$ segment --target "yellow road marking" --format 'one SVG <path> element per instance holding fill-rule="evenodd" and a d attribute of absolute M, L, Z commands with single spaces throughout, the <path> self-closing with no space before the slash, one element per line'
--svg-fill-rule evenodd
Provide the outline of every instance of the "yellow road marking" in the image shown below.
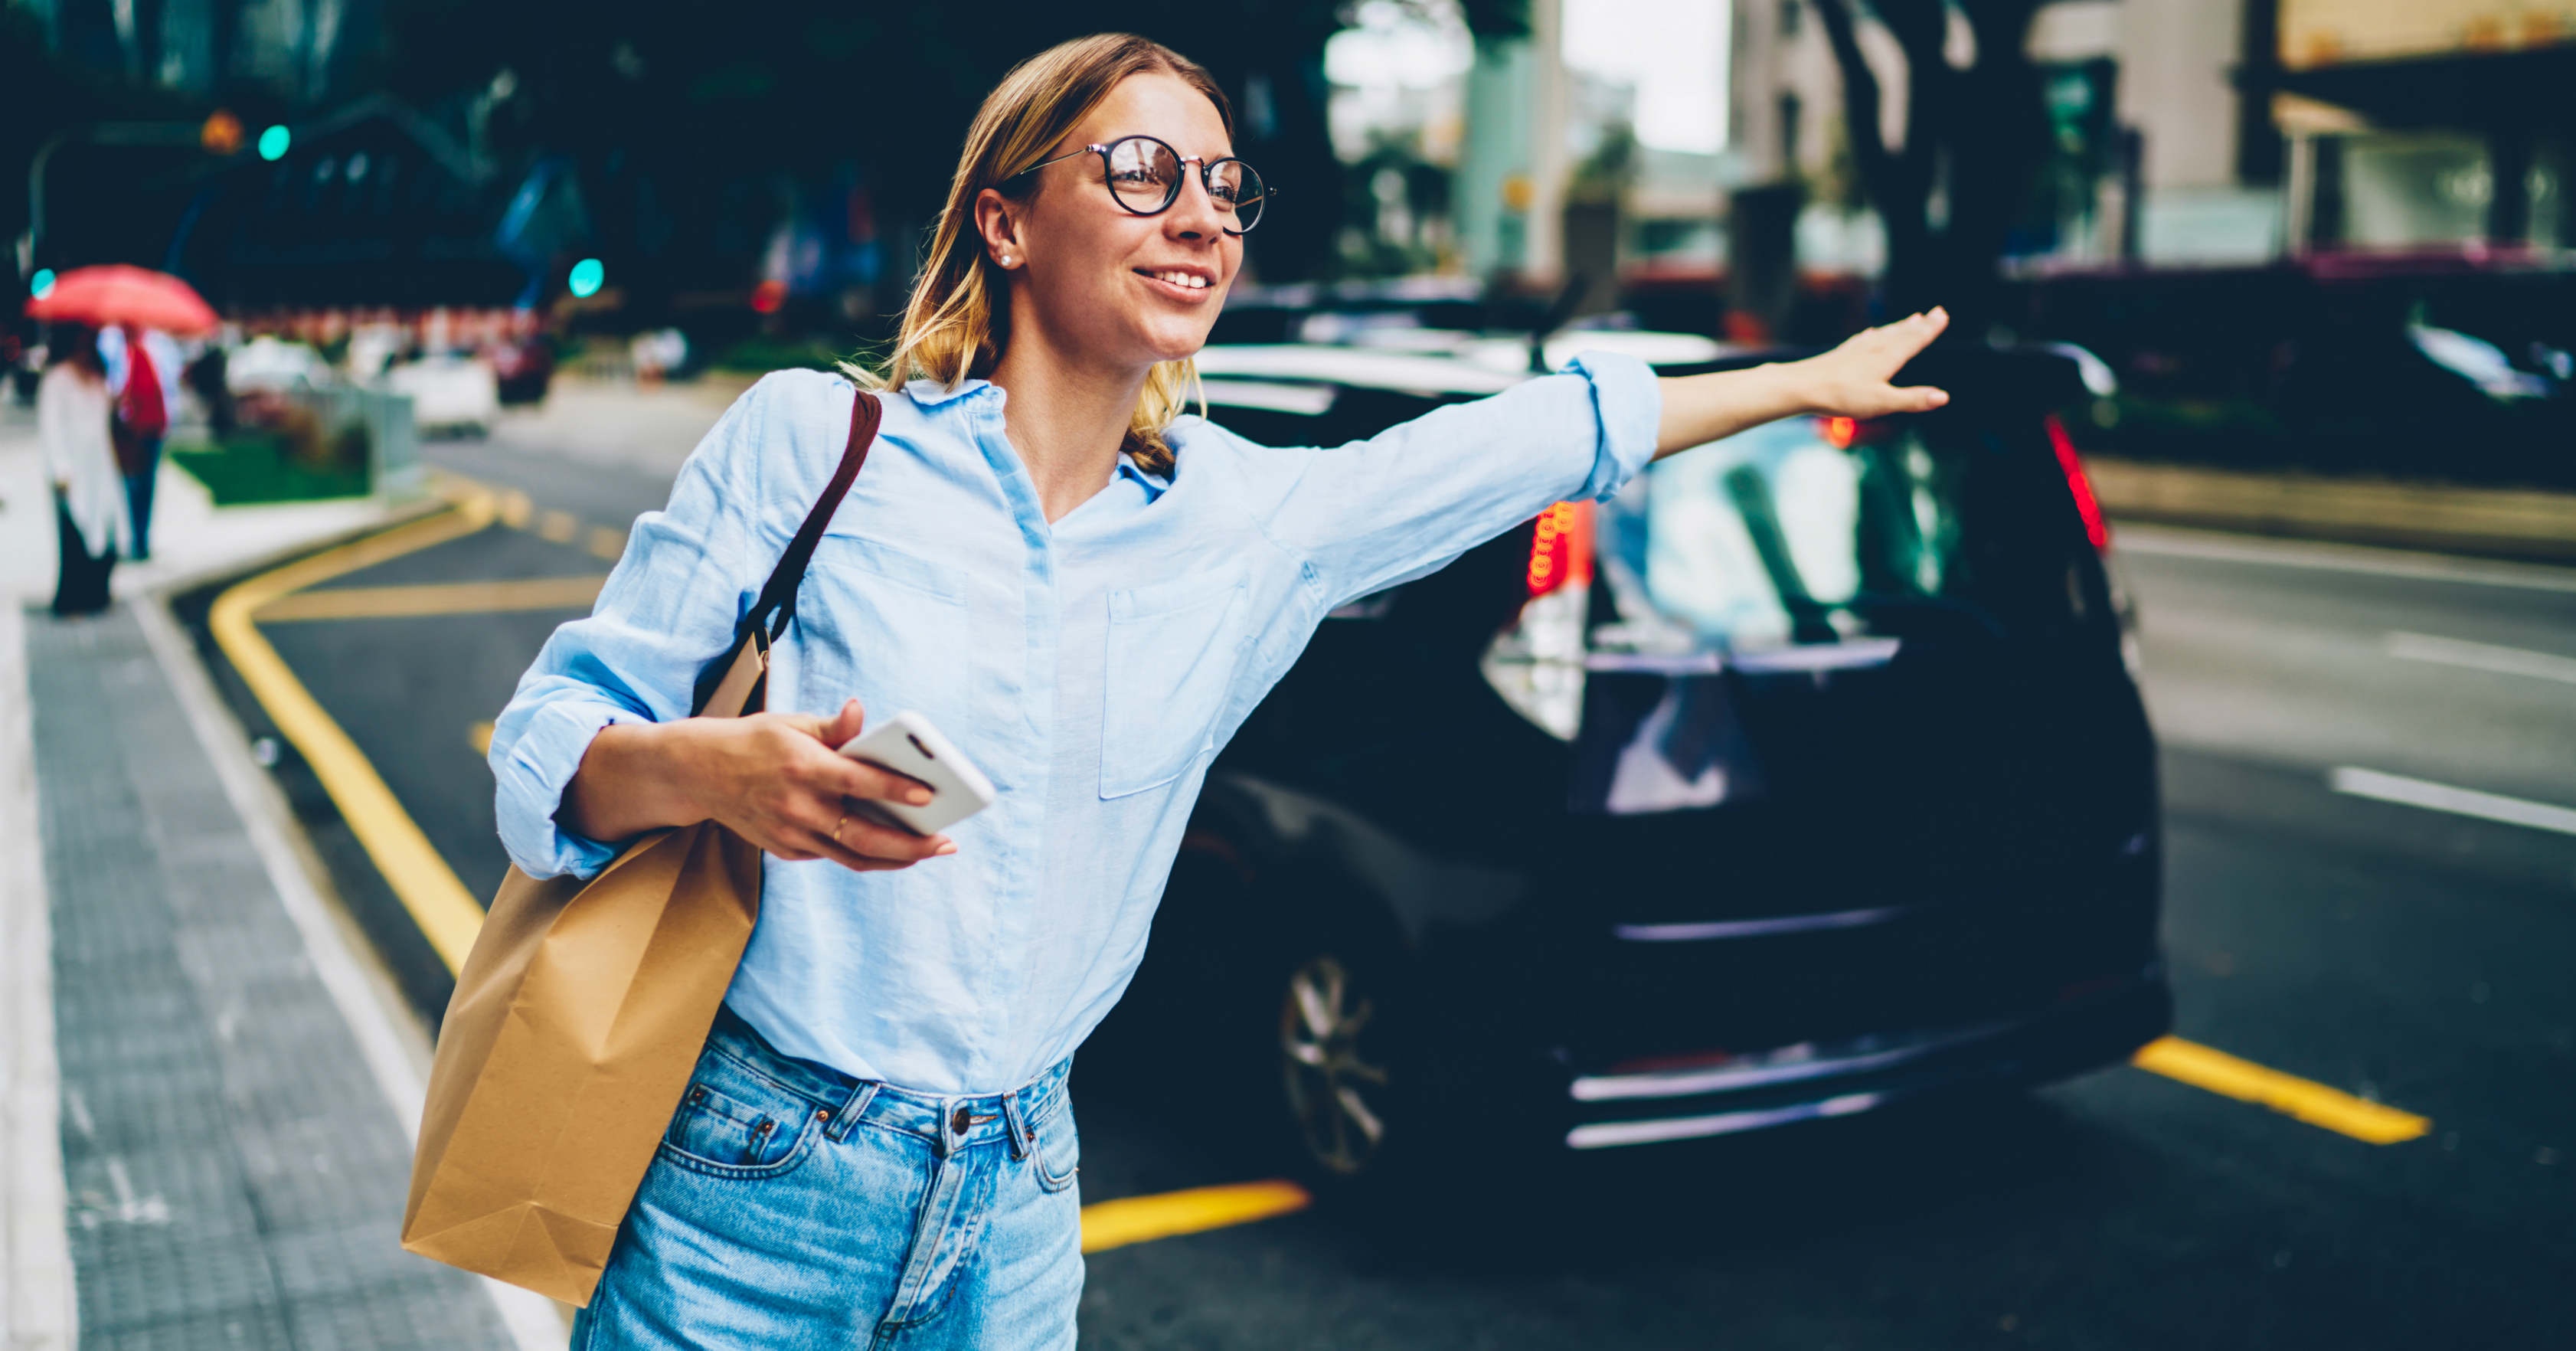
<path fill-rule="evenodd" d="M 482 530 L 494 520 L 495 504 L 490 492 L 462 489 L 452 509 L 320 553 L 235 584 L 216 600 L 209 614 L 209 629 L 235 669 L 286 738 L 304 758 L 376 866 L 450 970 L 460 969 L 482 924 L 484 912 L 346 733 L 324 710 L 257 629 L 253 616 L 264 606 L 296 590 Z"/>
<path fill-rule="evenodd" d="M 495 723 L 488 721 L 472 723 L 468 728 L 467 741 L 479 755 L 488 756 L 491 741 L 495 733 Z"/>
<path fill-rule="evenodd" d="M 536 519 L 535 533 L 548 540 L 559 543 L 570 543 L 579 531 L 581 524 L 578 519 L 569 513 L 549 508 L 539 513 Z"/>
<path fill-rule="evenodd" d="M 527 528 L 534 509 L 532 501 L 526 493 L 516 489 L 502 489 L 495 494 L 495 514 L 500 523 L 514 530 L 523 530 Z"/>
<path fill-rule="evenodd" d="M 365 618 L 429 616 L 468 613 L 589 608 L 596 600 L 605 576 L 476 581 L 459 583 L 350 588 L 300 592 L 269 601 L 253 617 L 258 623 Z"/>
<path fill-rule="evenodd" d="M 2169 1035 L 2139 1050 L 2132 1060 L 2138 1067 L 2221 1095 L 2261 1105 L 2294 1118 L 2374 1144 L 2390 1144 L 2421 1137 L 2429 1131 L 2432 1121 Z"/>
<path fill-rule="evenodd" d="M 1152 1240 L 1243 1224 L 1305 1209 L 1313 1199 L 1302 1186 L 1287 1180 L 1268 1181 L 1201 1188 L 1101 1202 L 1084 1207 L 1081 1212 L 1081 1251 L 1089 1253 Z"/>
<path fill-rule="evenodd" d="M 622 558 L 627 542 L 627 531 L 605 526 L 591 528 L 587 540 L 587 550 L 595 556 L 614 562 Z"/>

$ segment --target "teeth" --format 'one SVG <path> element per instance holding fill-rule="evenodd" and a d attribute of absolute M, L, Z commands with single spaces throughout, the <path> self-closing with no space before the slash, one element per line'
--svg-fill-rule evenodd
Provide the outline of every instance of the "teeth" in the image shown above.
<path fill-rule="evenodd" d="M 1210 284 L 1207 278 L 1179 272 L 1158 272 L 1151 275 L 1168 283 L 1190 289 L 1204 289 Z"/>

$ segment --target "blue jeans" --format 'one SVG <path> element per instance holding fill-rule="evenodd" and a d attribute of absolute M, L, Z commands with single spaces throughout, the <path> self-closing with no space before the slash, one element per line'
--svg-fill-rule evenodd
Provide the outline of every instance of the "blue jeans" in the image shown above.
<path fill-rule="evenodd" d="M 575 1351 L 635 1348 L 705 1349 L 874 1348 L 932 1351 L 1072 1347 L 1084 1269 L 1076 1176 L 1080 1146 L 1065 1086 L 1070 1060 L 1011 1094 L 960 1098 L 918 1094 L 784 1056 L 728 1010 L 720 1015 L 678 1111 L 627 1215 L 595 1297 L 574 1323 Z"/>
<path fill-rule="evenodd" d="M 155 489 L 163 442 L 161 436 L 146 436 L 142 438 L 144 467 L 136 473 L 123 475 L 126 486 L 133 543 L 133 559 L 139 561 L 150 558 L 149 542 Z"/>

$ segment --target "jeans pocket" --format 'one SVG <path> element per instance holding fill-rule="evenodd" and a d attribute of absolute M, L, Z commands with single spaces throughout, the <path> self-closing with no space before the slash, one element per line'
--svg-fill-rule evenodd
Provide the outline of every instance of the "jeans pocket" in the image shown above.
<path fill-rule="evenodd" d="M 820 1135 L 828 1106 L 789 1089 L 733 1057 L 711 1047 L 703 1053 L 664 1138 L 659 1154 L 674 1164 L 703 1174 L 749 1180 L 783 1175 L 805 1160 Z"/>
<path fill-rule="evenodd" d="M 1033 1169 L 1042 1189 L 1049 1193 L 1061 1193 L 1074 1185 L 1080 1166 L 1080 1145 L 1078 1128 L 1068 1103 L 1059 1109 L 1047 1121 L 1031 1126 Z"/>

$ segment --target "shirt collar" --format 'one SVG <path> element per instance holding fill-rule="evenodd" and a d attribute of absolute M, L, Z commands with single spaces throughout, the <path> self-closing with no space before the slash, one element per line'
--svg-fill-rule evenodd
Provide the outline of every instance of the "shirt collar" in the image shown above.
<path fill-rule="evenodd" d="M 986 380 L 979 378 L 969 378 L 952 385 L 945 385 L 921 378 L 915 378 L 904 383 L 903 390 L 918 406 L 928 408 L 951 402 L 994 387 Z"/>
<path fill-rule="evenodd" d="M 1122 453 L 1118 461 L 1116 476 L 1131 479 L 1141 486 L 1149 503 L 1159 498 L 1170 486 L 1169 479 L 1148 473 L 1135 463 L 1131 456 Z"/>

